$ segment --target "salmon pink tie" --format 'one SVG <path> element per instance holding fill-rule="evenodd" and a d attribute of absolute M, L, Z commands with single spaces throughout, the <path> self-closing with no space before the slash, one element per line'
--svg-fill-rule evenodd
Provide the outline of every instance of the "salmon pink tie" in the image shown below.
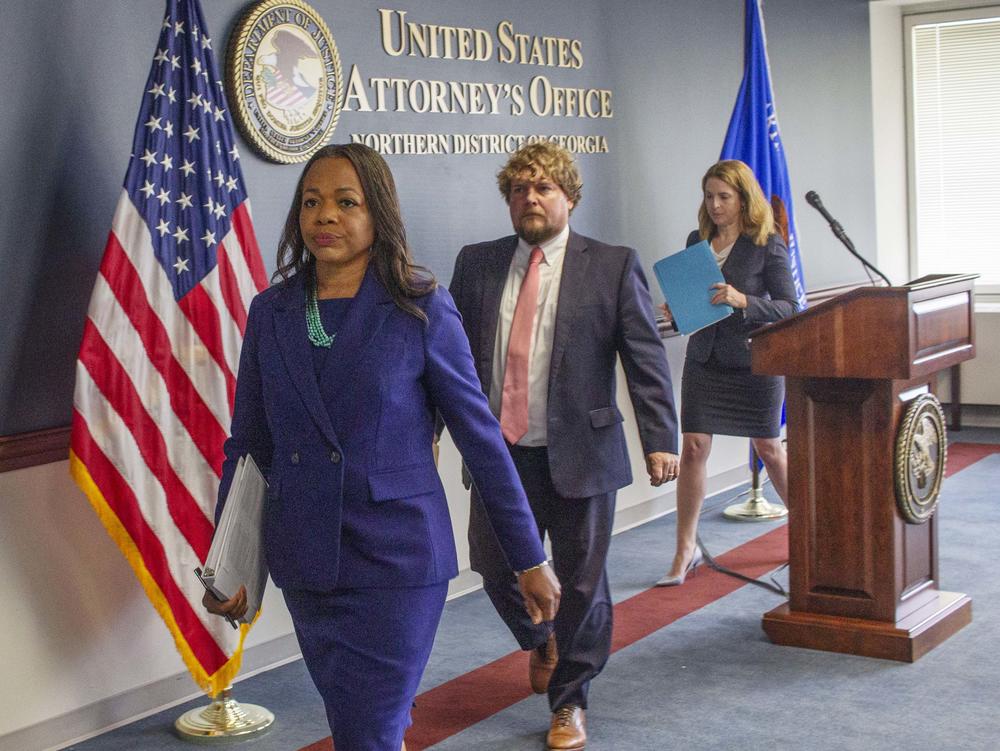
<path fill-rule="evenodd" d="M 539 284 L 539 266 L 545 255 L 539 246 L 531 250 L 528 267 L 522 282 L 511 325 L 502 394 L 500 420 L 503 435 L 510 444 L 515 444 L 528 432 L 528 373 L 531 337 L 534 326 Z"/>

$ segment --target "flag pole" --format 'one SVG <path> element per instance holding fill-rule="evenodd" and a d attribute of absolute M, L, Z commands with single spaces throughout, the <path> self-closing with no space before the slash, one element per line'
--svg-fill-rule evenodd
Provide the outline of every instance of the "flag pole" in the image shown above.
<path fill-rule="evenodd" d="M 790 269 L 800 309 L 805 309 L 807 303 L 787 164 L 781 137 L 771 80 L 761 0 L 745 0 L 744 72 L 719 159 L 738 159 L 749 166 L 774 210 L 775 229 L 784 239 L 788 252 Z M 770 503 L 764 497 L 761 487 L 759 458 L 751 446 L 752 481 L 749 501 L 726 508 L 724 514 L 727 518 L 751 521 L 766 521 L 784 518 L 788 512 L 784 505 Z"/>
<path fill-rule="evenodd" d="M 731 505 L 726 508 L 723 513 L 726 518 L 741 521 L 772 521 L 781 519 L 787 516 L 789 510 L 783 505 L 771 503 L 764 498 L 762 488 L 759 458 L 751 442 L 751 453 L 752 479 L 749 499 L 745 503 Z"/>
<path fill-rule="evenodd" d="M 273 713 L 263 707 L 252 704 L 241 704 L 232 697 L 232 687 L 228 686 L 215 696 L 210 705 L 189 710 L 180 716 L 175 722 L 175 730 L 182 739 L 197 742 L 208 742 L 241 739 L 262 733 L 271 727 L 275 720 Z"/>

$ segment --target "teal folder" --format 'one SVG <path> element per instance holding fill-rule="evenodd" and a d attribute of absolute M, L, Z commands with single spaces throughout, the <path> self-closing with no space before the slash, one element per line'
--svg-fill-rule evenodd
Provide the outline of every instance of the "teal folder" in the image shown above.
<path fill-rule="evenodd" d="M 733 308 L 726 304 L 713 305 L 709 302 L 716 292 L 711 285 L 725 281 L 707 241 L 702 241 L 654 263 L 653 269 L 679 332 L 683 334 L 690 334 L 720 321 L 733 313 Z"/>

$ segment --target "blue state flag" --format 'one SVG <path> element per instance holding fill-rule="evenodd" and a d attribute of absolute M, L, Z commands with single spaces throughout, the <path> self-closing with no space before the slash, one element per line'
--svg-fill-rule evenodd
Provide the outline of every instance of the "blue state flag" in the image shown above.
<path fill-rule="evenodd" d="M 759 0 L 746 0 L 745 45 L 744 74 L 719 159 L 736 159 L 744 162 L 751 168 L 773 208 L 776 224 L 785 239 L 788 250 L 791 270 L 800 309 L 806 307 L 806 297 L 787 166 L 773 96 L 762 13 Z"/>

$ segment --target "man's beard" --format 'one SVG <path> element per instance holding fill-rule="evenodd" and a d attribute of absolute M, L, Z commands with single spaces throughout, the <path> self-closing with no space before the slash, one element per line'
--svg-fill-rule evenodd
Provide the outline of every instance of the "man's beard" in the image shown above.
<path fill-rule="evenodd" d="M 554 237 L 557 233 L 549 222 L 547 218 L 539 215 L 533 215 L 523 218 L 518 229 L 518 235 L 528 243 L 533 245 L 537 245 Z M 540 222 L 533 221 L 529 222 L 524 220 L 540 219 Z"/>

